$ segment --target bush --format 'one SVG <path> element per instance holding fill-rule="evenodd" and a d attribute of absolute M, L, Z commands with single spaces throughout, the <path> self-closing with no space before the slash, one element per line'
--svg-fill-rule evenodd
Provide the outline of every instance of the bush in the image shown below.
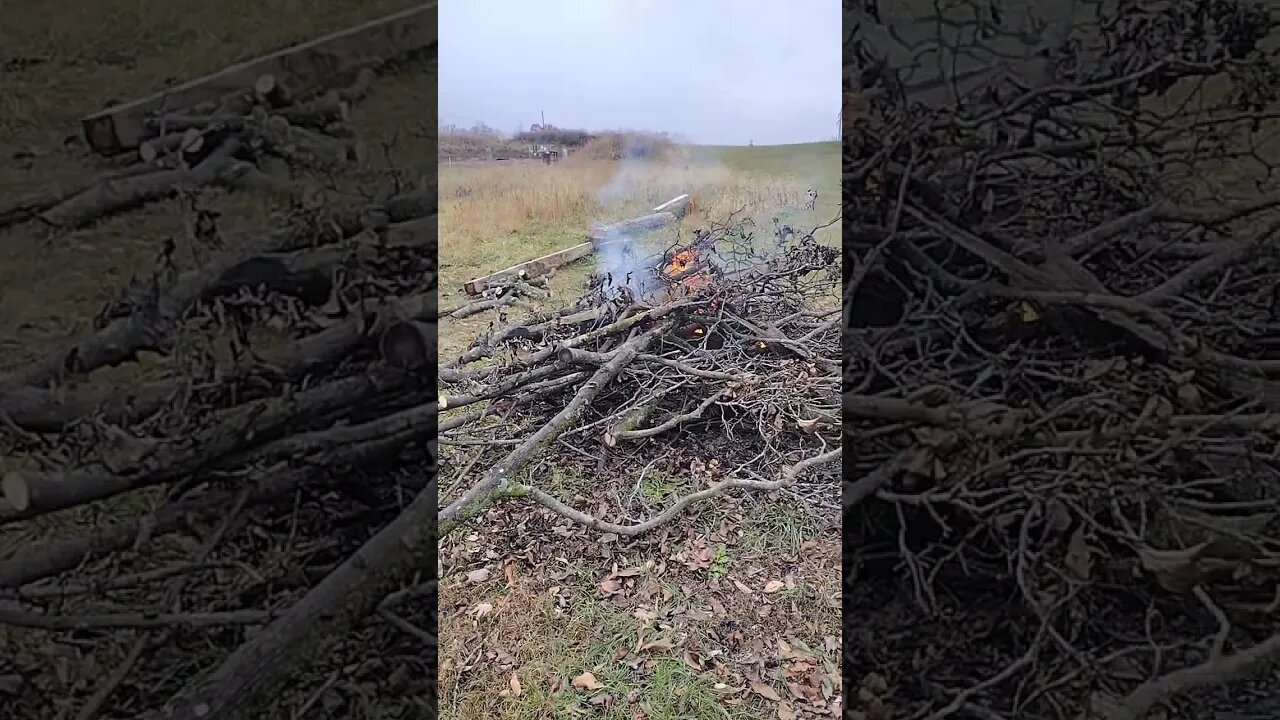
<path fill-rule="evenodd" d="M 567 145 L 571 147 L 581 147 L 591 141 L 595 136 L 585 130 L 576 130 L 565 128 L 553 128 L 538 130 L 529 130 L 516 134 L 515 140 L 533 145 Z"/>

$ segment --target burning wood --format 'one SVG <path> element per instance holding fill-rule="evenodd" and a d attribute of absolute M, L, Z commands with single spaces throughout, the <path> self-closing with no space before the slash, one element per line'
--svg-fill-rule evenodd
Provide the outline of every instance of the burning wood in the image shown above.
<path fill-rule="evenodd" d="M 699 262 L 699 255 L 696 247 L 688 247 L 673 254 L 670 261 L 663 270 L 663 276 L 670 285 L 682 286 L 688 291 L 694 291 L 707 287 L 713 280 L 706 270 L 707 264 Z"/>

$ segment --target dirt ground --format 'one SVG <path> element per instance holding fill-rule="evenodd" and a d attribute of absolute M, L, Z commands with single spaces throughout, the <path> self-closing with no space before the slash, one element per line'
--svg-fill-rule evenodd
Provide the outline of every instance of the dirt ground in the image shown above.
<path fill-rule="evenodd" d="M 68 190 L 128 163 L 131 158 L 103 159 L 88 152 L 79 133 L 79 117 L 109 105 L 143 96 L 246 59 L 416 5 L 402 1 L 300 3 L 292 0 L 270 0 L 236 9 L 205 3 L 108 0 L 100 3 L 8 4 L 0 28 L 0 211 L 46 192 Z M 135 276 L 148 276 L 166 239 L 183 237 L 188 229 L 180 201 L 156 202 L 70 232 L 55 232 L 33 220 L 0 230 L 0 374 L 64 347 L 91 328 L 94 316 Z M 386 193 L 397 177 L 431 178 L 435 161 L 435 55 L 407 62 L 376 82 L 372 94 L 355 108 L 351 124 L 370 153 L 367 163 L 338 179 L 301 173 L 284 179 L 288 191 L 275 195 L 211 189 L 200 197 L 203 205 L 221 214 L 219 227 L 231 251 L 245 243 L 304 196 L 320 194 L 332 206 L 365 200 L 371 192 Z M 422 643 L 375 622 L 336 644 L 313 648 L 312 667 L 281 692 L 262 717 L 420 717 L 433 697 Z M 0 628 L 0 718 L 78 718 L 92 693 L 107 683 L 138 635 L 134 631 L 55 633 Z M 307 564 L 323 566 L 367 538 L 333 528 L 333 519 L 350 510 L 333 505 L 329 518 L 302 513 L 291 527 L 256 526 L 213 562 L 220 567 L 236 565 L 267 583 L 243 585 L 243 574 L 221 570 L 206 591 L 231 597 L 251 592 L 285 601 L 298 587 L 273 579 L 273 572 L 296 573 Z M 136 717 L 137 709 L 174 694 L 191 678 L 209 669 L 244 637 L 238 628 L 168 640 L 142 659 L 101 710 L 101 717 Z M 153 509 L 161 498 L 144 492 L 0 528 L 0 559 L 54 532 L 90 529 Z M 120 388 L 166 373 L 167 359 L 144 352 L 138 362 L 94 372 L 83 383 Z M 131 568 L 183 558 L 195 539 L 180 536 L 125 558 Z M 280 529 L 291 545 L 273 548 L 264 538 Z M 195 266 L 196 260 L 180 250 L 174 258 L 180 270 Z M 110 599 L 126 605 L 132 589 Z"/>

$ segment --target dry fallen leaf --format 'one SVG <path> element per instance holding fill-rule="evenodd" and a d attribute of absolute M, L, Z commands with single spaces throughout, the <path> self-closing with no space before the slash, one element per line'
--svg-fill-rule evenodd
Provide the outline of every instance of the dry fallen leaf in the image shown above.
<path fill-rule="evenodd" d="M 472 583 L 481 583 L 487 581 L 490 576 L 490 570 L 486 568 L 481 568 L 467 573 L 467 580 Z"/>
<path fill-rule="evenodd" d="M 774 593 L 779 591 L 785 587 L 785 583 L 778 580 L 771 580 L 764 585 L 764 593 Z"/>
<path fill-rule="evenodd" d="M 1200 392 L 1196 385 L 1188 383 L 1177 387 L 1176 396 L 1180 405 L 1185 410 L 1191 412 L 1195 412 L 1202 408 L 1203 403 Z"/>
<path fill-rule="evenodd" d="M 483 617 L 492 613 L 493 609 L 493 605 L 487 602 L 483 602 L 475 606 L 469 613 L 473 615 L 477 618 Z"/>
<path fill-rule="evenodd" d="M 603 686 L 591 672 L 585 672 L 580 675 L 572 679 L 571 683 L 574 688 L 581 690 L 597 690 L 602 688 Z"/>
<path fill-rule="evenodd" d="M 657 640 L 643 645 L 640 649 L 641 652 L 662 652 L 670 650 L 675 647 L 675 643 L 668 640 Z"/>
<path fill-rule="evenodd" d="M 782 702 L 781 696 L 769 686 L 759 683 L 752 682 L 750 685 L 752 692 L 774 702 Z"/>
<path fill-rule="evenodd" d="M 1093 549 L 1085 536 L 1087 525 L 1081 524 L 1069 540 L 1065 560 L 1066 567 L 1079 579 L 1088 581 L 1091 577 L 1093 566 Z"/>
<path fill-rule="evenodd" d="M 798 716 L 792 706 L 786 703 L 782 703 L 777 706 L 777 712 L 778 720 L 795 720 Z"/>
<path fill-rule="evenodd" d="M 1142 567 L 1152 574 L 1158 584 L 1169 592 L 1182 593 L 1189 592 L 1203 580 L 1199 560 L 1209 543 L 1201 543 L 1188 548 L 1176 550 L 1157 550 L 1146 547 L 1138 549 Z"/>
<path fill-rule="evenodd" d="M 511 696 L 516 697 L 520 695 L 522 691 L 522 687 L 517 675 L 517 673 L 513 672 L 510 677 L 509 682 Z"/>

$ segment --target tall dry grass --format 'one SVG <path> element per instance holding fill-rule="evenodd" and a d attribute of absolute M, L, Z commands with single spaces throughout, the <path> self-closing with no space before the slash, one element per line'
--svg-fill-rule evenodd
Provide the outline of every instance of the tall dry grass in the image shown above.
<path fill-rule="evenodd" d="M 803 204 L 807 186 L 798 179 L 733 170 L 719 165 L 673 162 L 609 161 L 572 157 L 559 164 L 529 163 L 440 167 L 440 226 L 442 260 L 448 262 L 449 255 L 467 253 L 475 242 L 490 242 L 500 237 L 560 229 L 586 231 L 592 222 L 608 222 L 639 215 L 682 193 L 692 193 L 697 204 L 689 222 L 696 223 L 705 218 L 722 219 L 742 208 L 754 217 Z"/>

